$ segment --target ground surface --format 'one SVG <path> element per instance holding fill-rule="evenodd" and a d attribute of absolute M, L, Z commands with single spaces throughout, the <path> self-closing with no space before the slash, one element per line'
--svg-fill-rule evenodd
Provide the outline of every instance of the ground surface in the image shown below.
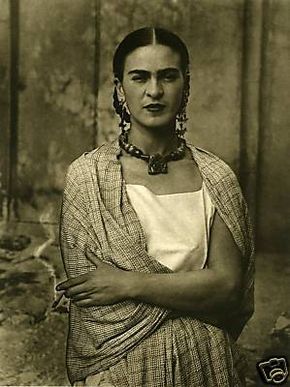
<path fill-rule="evenodd" d="M 4 386 L 21 385 L 36 385 L 40 386 L 53 385 L 69 385 L 66 375 L 65 366 L 65 346 L 67 330 L 67 322 L 66 305 L 60 306 L 56 311 L 51 308 L 52 303 L 55 298 L 54 287 L 56 282 L 63 277 L 62 267 L 58 248 L 52 240 L 44 246 L 45 238 L 30 236 L 26 239 L 13 236 L 11 240 L 0 238 L 0 385 Z M 290 311 L 290 266 L 289 257 L 281 255 L 269 254 L 259 254 L 257 258 L 256 279 L 256 313 L 242 334 L 239 341 L 249 361 L 248 386 L 259 386 L 266 385 L 261 382 L 256 370 L 256 363 L 268 355 L 275 356 L 290 356 L 290 321 L 288 317 L 281 317 L 282 312 Z M 275 336 L 271 333 L 276 325 Z"/>

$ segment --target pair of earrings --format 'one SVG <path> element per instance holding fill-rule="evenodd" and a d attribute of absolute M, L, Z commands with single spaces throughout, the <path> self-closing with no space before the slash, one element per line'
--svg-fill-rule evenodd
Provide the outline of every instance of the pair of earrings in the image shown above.
<path fill-rule="evenodd" d="M 119 114 L 121 119 L 119 125 L 120 129 L 122 133 L 127 132 L 129 131 L 130 127 L 130 114 L 125 100 L 119 100 L 121 114 Z M 179 137 L 183 137 L 186 131 L 186 122 L 188 119 L 187 117 L 185 107 L 181 112 L 177 114 L 176 119 L 176 132 Z"/>

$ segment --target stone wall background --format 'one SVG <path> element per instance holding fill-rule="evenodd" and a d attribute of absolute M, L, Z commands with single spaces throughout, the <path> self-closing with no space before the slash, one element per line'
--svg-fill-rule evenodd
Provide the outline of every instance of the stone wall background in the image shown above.
<path fill-rule="evenodd" d="M 248 380 L 257 385 L 255 364 L 271 347 L 270 331 L 274 327 L 290 329 L 280 313 L 289 310 L 290 192 L 289 126 L 290 114 L 288 107 L 290 88 L 289 66 L 290 46 L 290 1 L 286 0 L 125 0 L 0 0 L 0 302 L 0 385 L 47 385 L 66 384 L 64 358 L 67 318 L 65 305 L 61 305 L 58 311 L 51 311 L 51 304 L 55 298 L 54 285 L 63 278 L 58 242 L 58 221 L 65 172 L 70 162 L 81 154 L 115 137 L 118 132 L 118 123 L 112 107 L 112 95 L 113 83 L 111 65 L 114 50 L 123 37 L 132 30 L 147 25 L 158 25 L 173 30 L 181 36 L 188 46 L 191 56 L 191 96 L 188 108 L 188 140 L 217 154 L 228 162 L 238 175 L 255 223 L 258 249 L 257 262 L 256 313 L 239 340 L 253 366 Z M 28 236 L 26 245 L 21 247 L 22 240 L 21 234 Z M 283 320 L 283 328 L 274 322 Z"/>
<path fill-rule="evenodd" d="M 289 250 L 290 212 L 288 201 L 290 190 L 288 175 L 290 164 L 287 154 L 289 145 L 288 126 L 290 118 L 286 102 L 289 96 L 289 1 L 230 0 L 162 0 L 145 2 L 137 0 L 110 1 L 98 0 L 49 0 L 1 0 L 0 76 L 1 82 L 0 112 L 1 150 L 0 156 L 1 206 L 1 219 L 38 223 L 42 216 L 57 225 L 65 171 L 69 163 L 81 153 L 117 136 L 118 124 L 112 106 L 112 83 L 111 62 L 115 47 L 129 31 L 147 25 L 158 25 L 175 31 L 185 40 L 191 55 L 191 96 L 188 108 L 188 139 L 196 144 L 216 153 L 227 161 L 238 174 L 256 224 L 259 248 L 265 250 Z"/>

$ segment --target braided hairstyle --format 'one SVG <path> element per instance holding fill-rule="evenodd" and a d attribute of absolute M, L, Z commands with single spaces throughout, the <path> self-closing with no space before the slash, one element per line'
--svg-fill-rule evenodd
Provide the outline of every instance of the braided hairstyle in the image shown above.
<path fill-rule="evenodd" d="M 161 44 L 169 47 L 180 55 L 181 67 L 185 82 L 183 96 L 180 108 L 178 114 L 181 115 L 185 115 L 185 109 L 188 101 L 190 90 L 189 56 L 188 51 L 183 41 L 175 34 L 163 28 L 146 27 L 134 31 L 127 35 L 120 43 L 115 52 L 113 59 L 113 71 L 115 78 L 122 82 L 126 57 L 129 54 L 137 48 L 153 44 Z M 113 95 L 113 106 L 117 114 L 120 116 L 121 120 L 120 126 L 124 127 L 125 122 L 130 123 L 130 115 L 124 107 L 124 105 L 120 100 L 119 102 L 116 86 Z"/>

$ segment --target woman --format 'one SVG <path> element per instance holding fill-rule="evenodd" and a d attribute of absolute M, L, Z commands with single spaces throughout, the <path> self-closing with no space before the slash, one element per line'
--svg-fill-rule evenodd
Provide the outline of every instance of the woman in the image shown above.
<path fill-rule="evenodd" d="M 251 231 L 246 206 L 234 174 L 226 164 L 214 155 L 186 143 L 183 137 L 186 119 L 185 111 L 189 93 L 189 56 L 184 43 L 171 32 L 157 28 L 143 28 L 128 35 L 117 48 L 113 63 L 115 79 L 114 106 L 120 117 L 121 134 L 119 139 L 84 154 L 72 163 L 68 170 L 63 200 L 60 233 L 62 256 L 69 279 L 56 288 L 70 298 L 70 326 L 67 350 L 67 363 L 69 379 L 75 385 L 138 386 L 244 386 L 243 365 L 234 341 L 253 312 L 253 263 Z"/>

